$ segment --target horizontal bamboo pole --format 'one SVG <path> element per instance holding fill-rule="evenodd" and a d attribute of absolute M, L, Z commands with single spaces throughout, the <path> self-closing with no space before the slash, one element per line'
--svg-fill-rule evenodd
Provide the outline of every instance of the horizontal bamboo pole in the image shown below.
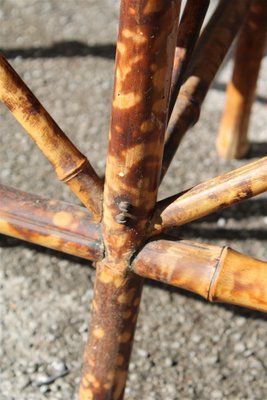
<path fill-rule="evenodd" d="M 74 145 L 67 137 L 26 85 L 12 67 L 2 55 L 0 55 L 0 99 L 6 105 L 17 120 L 24 128 L 51 163 L 59 179 L 67 184 L 78 197 L 81 201 L 92 213 L 94 220 L 100 221 L 102 210 L 102 201 L 103 183 L 94 170 L 87 159 Z"/>
<path fill-rule="evenodd" d="M 178 30 L 173 69 L 171 89 L 169 108 L 168 112 L 170 116 L 174 107 L 184 76 L 187 67 L 190 61 L 192 52 L 198 39 L 199 33 L 207 11 L 210 1 L 211 0 L 188 0 L 185 6 Z"/>
<path fill-rule="evenodd" d="M 212 301 L 218 301 L 240 305 L 267 312 L 267 263 L 238 253 L 231 249 L 185 241 L 175 242 L 163 239 L 148 243 L 139 253 L 131 264 L 135 273 L 144 277 L 156 280 L 188 290 Z M 49 200 L 4 186 L 0 186 L 0 232 L 7 235 L 93 261 L 97 261 L 103 257 L 103 248 L 101 242 L 99 225 L 92 223 L 89 213 L 85 209 L 55 200 Z M 132 301 L 133 288 L 129 286 L 131 279 L 124 277 L 119 273 L 114 281 L 117 286 L 122 280 L 128 289 L 130 288 L 129 297 Z M 109 272 L 101 269 L 100 275 L 101 279 L 110 280 L 114 271 Z M 124 302 L 129 298 L 125 297 L 122 304 L 124 317 L 130 316 Z"/>
<path fill-rule="evenodd" d="M 200 37 L 192 56 L 188 71 L 186 74 L 185 81 L 181 87 L 172 115 L 167 128 L 161 176 L 163 178 L 167 170 L 186 131 L 198 121 L 200 113 L 201 105 L 215 76 L 237 33 L 243 22 L 244 18 L 248 11 L 250 0 L 236 0 L 234 1 L 221 1 Z"/>
<path fill-rule="evenodd" d="M 180 194 L 172 196 L 157 203 L 155 211 L 150 223 L 150 235 L 158 234 L 167 229 L 180 226 L 208 215 L 212 213 L 267 191 L 267 156 L 259 160 L 202 183 Z"/>
<path fill-rule="evenodd" d="M 173 242 L 166 240 L 159 240 L 148 243 L 140 252 L 134 260 L 132 264 L 133 271 L 139 275 L 175 286 L 195 293 L 212 302 L 220 302 L 233 304 L 253 309 L 267 313 L 267 263 L 239 253 L 227 247 L 223 248 L 218 246 L 213 246 L 186 241 Z"/>
<path fill-rule="evenodd" d="M 0 233 L 53 249 L 76 256 L 95 261 L 101 259 L 103 255 L 103 249 L 100 237 L 100 228 L 98 224 L 93 223 L 91 214 L 84 208 L 56 200 L 50 200 L 31 194 L 26 193 L 6 186 L 0 185 Z"/>

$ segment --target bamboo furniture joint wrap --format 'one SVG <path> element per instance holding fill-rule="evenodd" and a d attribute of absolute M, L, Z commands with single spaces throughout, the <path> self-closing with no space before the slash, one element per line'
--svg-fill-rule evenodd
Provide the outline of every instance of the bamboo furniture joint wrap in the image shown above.
<path fill-rule="evenodd" d="M 241 156 L 248 145 L 247 136 L 248 118 L 266 37 L 267 16 L 267 4 L 258 0 L 221 1 L 202 32 L 201 28 L 209 4 L 208 0 L 188 0 L 180 18 L 180 0 L 121 0 L 120 16 L 105 185 L 87 159 L 67 137 L 3 56 L 0 57 L 0 98 L 52 164 L 59 179 L 66 183 L 87 208 L 77 206 L 27 193 L 0 184 L 0 233 L 94 261 L 96 274 L 90 330 L 84 356 L 84 366 L 80 389 L 80 400 L 119 400 L 123 398 L 144 278 L 150 278 L 194 292 L 209 301 L 229 303 L 267 312 L 267 263 L 239 253 L 229 248 L 169 238 L 167 231 L 267 191 L 267 157 L 263 158 L 158 202 L 157 195 L 159 185 L 166 172 L 184 134 L 199 117 L 201 105 L 224 58 L 243 24 L 239 39 L 233 81 L 228 88 L 228 97 L 234 112 L 229 114 L 227 105 L 218 141 L 219 151 L 224 156 Z M 248 40 L 252 40 L 257 62 L 246 65 L 251 76 L 246 93 L 242 76 L 243 62 Z M 229 142 L 235 142 L 233 153 L 229 149 Z M 240 90 L 241 96 L 230 95 Z"/>

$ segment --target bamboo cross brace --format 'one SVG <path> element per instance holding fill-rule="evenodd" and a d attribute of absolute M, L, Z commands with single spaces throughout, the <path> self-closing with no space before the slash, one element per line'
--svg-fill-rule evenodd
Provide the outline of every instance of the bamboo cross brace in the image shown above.
<path fill-rule="evenodd" d="M 102 182 L 87 159 L 74 145 L 63 132 L 19 76 L 14 70 L 4 57 L 0 54 L 0 98 L 18 121 L 24 128 L 51 163 L 59 179 L 67 184 L 78 197 L 81 201 L 91 212 L 94 220 L 100 221 L 102 212 L 102 198 L 103 186 Z"/>
<path fill-rule="evenodd" d="M 198 38 L 210 1 L 211 0 L 188 0 L 186 3 L 181 20 L 179 24 L 177 37 L 172 78 L 171 91 L 168 113 L 168 120 L 172 112 L 186 71 L 186 70 L 191 58 L 192 53 Z"/>
<path fill-rule="evenodd" d="M 189 128 L 197 122 L 199 118 L 201 105 L 216 74 L 239 29 L 243 22 L 245 15 L 247 14 L 250 0 L 235 0 L 234 2 L 230 1 L 221 1 L 201 35 L 198 43 L 192 55 L 192 59 L 183 84 L 181 88 L 167 128 L 162 167 L 161 180 L 164 177 L 184 135 Z"/>
<path fill-rule="evenodd" d="M 232 249 L 188 241 L 174 241 L 167 237 L 147 243 L 133 259 L 131 263 L 131 269 L 135 274 L 162 282 L 190 291 L 203 297 L 207 300 L 234 304 L 260 311 L 267 312 L 267 263 L 236 252 Z M 50 200 L 0 185 L 0 232 L 21 239 L 93 261 L 103 260 L 103 246 L 101 236 L 100 225 L 92 222 L 90 215 L 86 209 L 55 200 Z M 116 279 L 117 284 L 122 279 L 119 273 Z M 129 311 L 124 308 L 124 316 L 128 315 Z M 133 294 L 133 288 L 128 286 L 128 290 Z"/>
<path fill-rule="evenodd" d="M 202 183 L 180 194 L 172 196 L 157 203 L 156 209 L 150 223 L 150 227 L 151 235 L 159 234 L 164 231 L 173 227 L 177 227 L 208 215 L 221 209 L 225 208 L 266 191 L 267 191 L 267 156 L 254 162 Z"/>

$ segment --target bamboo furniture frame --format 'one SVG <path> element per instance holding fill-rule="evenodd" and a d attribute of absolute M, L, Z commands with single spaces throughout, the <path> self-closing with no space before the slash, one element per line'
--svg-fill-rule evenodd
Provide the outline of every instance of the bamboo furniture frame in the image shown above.
<path fill-rule="evenodd" d="M 219 151 L 223 156 L 242 156 L 247 146 L 248 115 L 250 111 L 266 35 L 267 8 L 265 3 L 258 0 L 221 1 L 199 38 L 199 33 L 209 4 L 209 0 L 188 0 L 179 24 L 180 0 L 121 0 L 121 8 L 107 165 L 104 185 L 85 156 L 73 145 L 2 55 L 0 59 L 0 97 L 52 164 L 59 179 L 66 183 L 82 202 L 86 208 L 54 200 L 49 200 L 0 185 L 0 232 L 21 239 L 93 261 L 96 266 L 96 278 L 92 308 L 91 326 L 84 358 L 84 370 L 80 388 L 80 399 L 122 399 L 124 391 L 144 277 L 150 278 L 194 292 L 208 300 L 234 304 L 267 312 L 267 263 L 239 253 L 227 247 L 211 246 L 188 241 L 169 241 L 166 232 L 169 228 L 180 226 L 267 190 L 267 157 L 208 181 L 157 203 L 158 187 L 185 132 L 198 120 L 202 103 L 212 81 L 241 26 L 245 22 L 240 33 L 233 79 L 228 88 L 228 100 L 218 141 Z M 254 53 L 244 68 L 244 59 L 248 40 L 253 43 Z M 244 84 L 248 74 L 251 78 L 248 85 Z"/>

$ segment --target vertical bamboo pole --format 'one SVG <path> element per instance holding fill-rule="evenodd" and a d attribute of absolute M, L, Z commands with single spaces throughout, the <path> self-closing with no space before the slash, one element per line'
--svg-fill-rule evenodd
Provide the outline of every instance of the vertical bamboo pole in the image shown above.
<path fill-rule="evenodd" d="M 97 270 L 92 311 L 91 327 L 85 353 L 84 370 L 80 392 L 80 399 L 122 399 L 127 375 L 128 367 L 142 289 L 143 279 L 130 271 L 129 265 L 132 254 L 140 247 L 144 240 L 148 217 L 151 213 L 155 204 L 159 179 L 162 156 L 166 117 L 180 5 L 180 0 L 138 0 L 121 0 L 121 7 L 119 33 L 117 47 L 115 79 L 104 197 L 103 236 L 106 250 L 105 259 L 97 265 Z"/>
<path fill-rule="evenodd" d="M 247 152 L 249 147 L 248 136 L 247 138 L 249 124 L 250 114 L 254 98 L 259 70 L 264 51 L 266 41 L 267 25 L 267 5 L 266 1 L 258 0 L 254 0 L 251 4 L 248 17 L 240 33 L 237 46 L 235 58 L 235 62 L 232 80 L 228 85 L 227 90 L 227 100 L 225 110 L 223 115 L 217 143 L 217 148 L 219 155 L 226 159 L 235 158 L 242 158 Z"/>

